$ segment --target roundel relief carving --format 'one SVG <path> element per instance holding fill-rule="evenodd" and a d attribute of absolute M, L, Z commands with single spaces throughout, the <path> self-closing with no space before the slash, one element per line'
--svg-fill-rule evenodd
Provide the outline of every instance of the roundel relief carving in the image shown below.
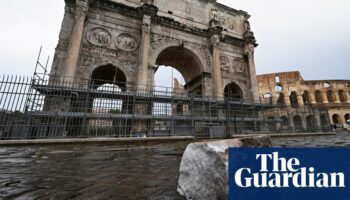
<path fill-rule="evenodd" d="M 95 28 L 91 30 L 90 30 L 87 35 L 87 40 L 92 44 L 98 46 L 105 47 L 109 45 L 110 45 L 111 41 L 111 34 L 106 29 L 100 28 Z"/>
<path fill-rule="evenodd" d="M 138 44 L 135 38 L 129 34 L 123 33 L 118 36 L 115 42 L 115 44 L 118 49 L 131 52 L 137 49 L 138 45 Z"/>
<path fill-rule="evenodd" d="M 238 59 L 237 59 L 233 61 L 233 68 L 234 68 L 236 72 L 244 72 L 245 68 L 244 63 L 242 60 Z"/>

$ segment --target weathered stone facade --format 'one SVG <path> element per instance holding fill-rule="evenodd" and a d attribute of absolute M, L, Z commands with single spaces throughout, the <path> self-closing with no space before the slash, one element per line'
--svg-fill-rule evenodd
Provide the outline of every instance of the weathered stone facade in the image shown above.
<path fill-rule="evenodd" d="M 195 93 L 220 99 L 224 97 L 226 86 L 234 84 L 246 102 L 257 103 L 259 99 L 254 60 L 254 49 L 257 45 L 248 21 L 249 16 L 246 12 L 227 7 L 213 0 L 177 0 L 173 1 L 157 0 L 66 0 L 65 13 L 51 72 L 51 77 L 59 77 L 63 81 L 71 82 L 75 85 L 90 87 L 90 79 L 102 79 L 93 87 L 97 87 L 106 83 L 116 83 L 120 87 L 126 90 L 136 89 L 141 90 L 150 90 L 153 86 L 155 73 L 159 65 L 165 65 L 174 67 L 182 74 L 186 82 L 185 88 L 189 93 Z"/>
<path fill-rule="evenodd" d="M 343 124 L 350 119 L 350 80 L 304 80 L 299 71 L 294 72 L 287 72 L 267 74 L 257 76 L 259 87 L 259 93 L 262 98 L 267 99 L 272 102 L 271 103 L 292 108 L 289 114 L 289 119 L 292 126 L 296 124 L 294 120 L 301 120 L 301 126 L 305 129 L 310 120 L 315 120 L 318 125 L 325 126 L 330 126 L 330 124 Z M 302 114 L 304 113 L 306 107 L 312 108 L 314 113 L 309 115 Z M 317 113 L 319 109 L 327 109 L 328 114 Z M 288 116 L 286 112 L 285 116 Z"/>

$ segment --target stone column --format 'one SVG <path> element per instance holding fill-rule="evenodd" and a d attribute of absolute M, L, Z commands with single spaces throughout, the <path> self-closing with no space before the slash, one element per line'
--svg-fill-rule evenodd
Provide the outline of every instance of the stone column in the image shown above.
<path fill-rule="evenodd" d="M 274 87 L 270 87 L 270 89 L 272 97 L 271 100 L 272 98 L 272 103 L 275 104 L 277 103 L 277 98 L 276 94 L 277 96 L 276 91 Z M 263 93 L 262 95 L 264 95 Z"/>
<path fill-rule="evenodd" d="M 75 15 L 74 26 L 71 34 L 69 40 L 64 69 L 65 67 L 64 73 L 63 75 L 69 78 L 64 79 L 70 81 L 68 82 L 73 82 L 75 75 L 78 62 L 83 32 L 86 15 L 88 11 L 88 0 L 77 0 L 76 2 Z"/>
<path fill-rule="evenodd" d="M 304 107 L 304 103 L 303 96 L 299 94 L 297 96 L 298 106 L 300 107 Z"/>
<path fill-rule="evenodd" d="M 284 97 L 285 105 L 289 107 L 290 105 L 291 107 L 290 95 L 289 97 L 288 93 L 284 93 Z"/>
<path fill-rule="evenodd" d="M 245 52 L 248 58 L 249 70 L 250 74 L 251 86 L 251 90 L 254 102 L 257 103 L 259 103 L 259 99 L 258 86 L 256 75 L 256 71 L 254 57 L 254 53 L 255 45 L 252 43 L 247 43 L 245 48 Z"/>
<path fill-rule="evenodd" d="M 149 55 L 151 31 L 152 16 L 156 15 L 158 11 L 157 7 L 153 5 L 153 0 L 142 0 L 142 5 L 138 9 L 139 12 L 143 17 L 141 35 L 141 40 L 139 48 L 138 72 L 137 75 L 137 89 L 139 93 L 149 93 L 152 86 L 149 85 L 148 76 L 152 71 L 152 66 L 149 66 Z M 135 102 L 134 115 L 139 119 L 135 119 L 132 124 L 133 127 L 132 132 L 149 133 L 150 124 L 145 120 L 140 117 L 143 116 L 147 116 L 151 115 L 152 111 L 152 107 L 153 105 L 149 102 Z M 153 72 L 152 77 L 153 77 L 154 73 Z"/>
<path fill-rule="evenodd" d="M 347 103 L 350 103 L 350 92 L 349 91 L 345 91 L 346 93 L 347 99 Z"/>
<path fill-rule="evenodd" d="M 322 128 L 322 124 L 320 119 L 320 115 L 318 114 L 314 116 L 316 121 L 316 129 L 321 130 Z"/>
<path fill-rule="evenodd" d="M 310 96 L 309 95 L 310 98 L 311 103 L 310 101 L 311 104 L 316 104 L 316 100 L 315 93 L 314 92 L 310 92 L 309 94 Z"/>
<path fill-rule="evenodd" d="M 138 75 L 138 84 L 137 89 L 140 90 L 146 90 L 147 88 L 148 73 L 149 67 L 149 54 L 150 42 L 151 22 L 151 16 L 147 15 L 144 15 L 143 20 L 141 42 L 139 53 Z"/>
<path fill-rule="evenodd" d="M 333 94 L 334 98 L 335 103 L 340 103 L 340 101 L 339 92 L 334 91 L 334 96 Z"/>
<path fill-rule="evenodd" d="M 211 41 L 213 49 L 213 72 L 214 78 L 213 76 L 214 81 L 215 97 L 219 99 L 224 97 L 223 85 L 222 78 L 220 60 L 220 49 L 219 45 L 220 43 L 220 39 L 218 35 L 216 34 L 215 34 L 211 37 Z"/>
<path fill-rule="evenodd" d="M 149 66 L 148 68 L 147 83 L 147 87 L 148 85 L 147 90 L 151 91 L 152 89 L 153 91 L 154 85 L 154 76 L 158 68 L 158 66 L 156 65 L 152 65 L 154 66 Z"/>
<path fill-rule="evenodd" d="M 327 91 L 323 91 L 322 94 L 323 102 L 324 104 L 328 104 L 329 102 L 328 103 Z"/>

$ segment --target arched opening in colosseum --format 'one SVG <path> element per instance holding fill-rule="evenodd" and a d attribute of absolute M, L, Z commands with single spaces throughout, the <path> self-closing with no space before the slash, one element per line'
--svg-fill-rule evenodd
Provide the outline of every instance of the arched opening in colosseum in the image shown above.
<path fill-rule="evenodd" d="M 332 117 L 333 122 L 332 120 L 333 124 L 337 124 L 341 123 L 341 118 L 339 114 L 334 114 Z"/>
<path fill-rule="evenodd" d="M 282 122 L 281 121 L 281 126 L 282 130 L 288 130 L 289 128 L 289 118 L 287 116 L 283 116 L 280 118 Z"/>
<path fill-rule="evenodd" d="M 294 109 L 295 108 L 299 107 L 297 97 L 297 93 L 294 91 L 292 91 L 290 95 L 290 99 L 291 105 Z"/>
<path fill-rule="evenodd" d="M 332 90 L 328 90 L 327 93 L 327 98 L 329 103 L 334 103 L 335 101 L 335 96 L 333 95 L 335 95 L 333 91 Z"/>
<path fill-rule="evenodd" d="M 280 106 L 285 106 L 285 98 L 284 93 L 279 93 L 277 101 L 277 105 Z"/>
<path fill-rule="evenodd" d="M 185 48 L 182 46 L 172 46 L 174 47 L 169 47 L 163 50 L 157 57 L 156 61 L 156 65 L 161 66 L 166 66 L 176 69 L 175 73 L 179 75 L 178 80 L 184 90 L 188 95 L 192 95 L 201 96 L 203 95 L 203 86 L 204 76 L 200 59 L 190 50 Z M 157 76 L 163 76 L 162 78 L 165 82 L 167 78 L 172 84 L 174 76 L 164 76 L 161 73 L 156 73 L 155 75 L 156 80 L 155 79 L 156 84 L 160 84 L 160 78 L 159 81 Z M 183 79 L 183 86 L 181 83 Z"/>
<path fill-rule="evenodd" d="M 243 98 L 243 93 L 241 88 L 235 83 L 231 83 L 226 86 L 224 91 L 225 97 L 231 99 L 229 100 L 237 101 L 241 101 Z"/>
<path fill-rule="evenodd" d="M 269 116 L 268 119 L 267 126 L 269 127 L 267 127 L 269 131 L 276 131 L 277 130 L 276 127 L 276 121 L 274 117 L 273 116 Z"/>
<path fill-rule="evenodd" d="M 306 117 L 307 129 L 310 131 L 316 130 L 317 128 L 317 126 L 316 119 L 314 115 L 310 115 Z"/>
<path fill-rule="evenodd" d="M 310 105 L 311 103 L 310 93 L 308 91 L 304 91 L 302 96 L 303 98 L 304 105 Z"/>
<path fill-rule="evenodd" d="M 346 114 L 344 117 L 346 122 L 348 122 L 350 119 L 350 113 Z"/>
<path fill-rule="evenodd" d="M 263 102 L 261 103 L 272 104 L 273 104 L 273 97 L 271 93 L 265 93 L 263 96 Z"/>
<path fill-rule="evenodd" d="M 316 103 L 320 104 L 323 103 L 323 99 L 322 92 L 318 90 L 317 91 L 316 89 L 315 94 Z"/>
<path fill-rule="evenodd" d="M 294 125 L 295 130 L 302 130 L 303 128 L 303 124 L 302 117 L 298 115 L 296 115 L 293 117 Z"/>
<path fill-rule="evenodd" d="M 328 114 L 321 114 L 320 117 L 320 121 L 322 129 L 328 129 L 330 126 L 329 122 L 329 118 Z"/>
<path fill-rule="evenodd" d="M 279 93 L 283 91 L 283 87 L 279 84 L 278 83 L 275 87 L 276 94 L 277 93 Z"/>
<path fill-rule="evenodd" d="M 348 101 L 347 94 L 344 90 L 340 90 L 339 93 L 339 98 L 342 103 L 346 103 Z"/>

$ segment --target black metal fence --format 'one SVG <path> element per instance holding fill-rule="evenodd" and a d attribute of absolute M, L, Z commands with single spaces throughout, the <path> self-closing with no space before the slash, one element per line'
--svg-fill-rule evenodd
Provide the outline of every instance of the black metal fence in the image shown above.
<path fill-rule="evenodd" d="M 159 87 L 141 87 L 128 83 L 103 83 L 98 80 L 81 80 L 65 79 L 60 77 L 40 78 L 2 75 L 0 79 L 0 139 L 31 139 L 54 138 L 87 137 L 145 137 L 168 136 L 193 136 L 199 138 L 226 138 L 236 134 L 248 133 L 275 132 L 314 131 L 326 130 L 330 127 L 327 110 L 315 107 L 292 108 L 288 107 L 277 107 L 263 98 L 258 105 L 244 100 L 241 96 L 230 96 L 220 99 L 192 94 L 183 89 L 179 89 Z"/>

